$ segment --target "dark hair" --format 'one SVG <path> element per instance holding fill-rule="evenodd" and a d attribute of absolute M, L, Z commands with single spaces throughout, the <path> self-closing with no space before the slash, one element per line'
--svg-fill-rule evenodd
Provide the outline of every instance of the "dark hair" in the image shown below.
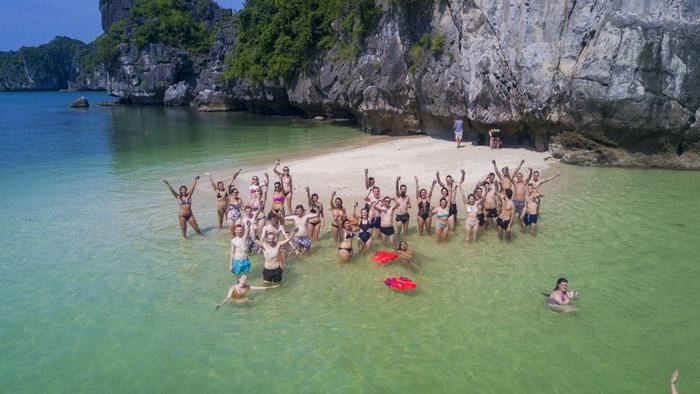
<path fill-rule="evenodd" d="M 554 289 L 552 290 L 554 291 L 558 290 L 562 282 L 563 283 L 568 283 L 568 280 L 566 278 L 562 277 L 560 277 L 557 281 Z"/>
<path fill-rule="evenodd" d="M 512 198 L 513 192 L 511 189 L 507 189 L 506 188 L 505 193 L 509 200 L 510 199 Z"/>
<path fill-rule="evenodd" d="M 334 201 L 334 203 L 339 200 L 340 200 L 340 205 L 342 208 L 343 202 L 342 198 L 338 197 L 336 197 Z"/>
<path fill-rule="evenodd" d="M 439 201 L 441 204 L 443 200 L 444 201 L 447 203 L 447 199 L 443 197 L 443 199 L 442 197 Z"/>
<path fill-rule="evenodd" d="M 180 190 L 184 188 L 185 190 L 189 189 L 186 187 L 188 186 L 182 185 L 179 187 L 179 191 Z"/>
<path fill-rule="evenodd" d="M 311 196 L 312 200 L 315 196 L 317 198 L 319 197 L 317 193 L 313 193 Z"/>
<path fill-rule="evenodd" d="M 400 185 L 400 188 L 406 188 L 408 187 L 404 184 Z"/>
<path fill-rule="evenodd" d="M 443 187 L 442 189 L 441 187 L 441 194 L 443 191 L 448 192 L 449 195 L 449 190 L 447 188 Z"/>
<path fill-rule="evenodd" d="M 268 221 L 269 220 L 272 220 L 273 218 L 277 218 L 277 216 L 274 212 L 270 211 L 267 216 Z"/>
<path fill-rule="evenodd" d="M 295 209 L 295 210 L 300 209 L 302 209 L 303 212 L 304 208 L 303 205 L 300 204 L 296 206 Z"/>
<path fill-rule="evenodd" d="M 419 190 L 419 194 L 423 193 L 424 191 L 427 195 L 427 190 L 424 188 Z"/>
<path fill-rule="evenodd" d="M 224 183 L 222 181 L 218 181 L 220 182 L 217 182 L 217 186 L 222 185 L 220 186 L 224 186 Z"/>
<path fill-rule="evenodd" d="M 374 177 L 370 177 L 369 176 L 368 181 L 373 181 L 376 179 Z"/>
<path fill-rule="evenodd" d="M 243 228 L 243 225 L 239 223 L 240 224 L 236 224 L 235 227 L 236 228 L 240 228 L 238 227 Z"/>
<path fill-rule="evenodd" d="M 401 248 L 401 244 L 405 244 L 406 246 L 406 248 L 408 248 L 408 244 L 405 240 L 401 240 L 398 245 L 398 250 L 402 249 Z"/>
<path fill-rule="evenodd" d="M 352 222 L 348 219 L 344 219 L 341 225 L 341 227 L 345 227 L 346 222 L 347 223 L 351 223 Z"/>
<path fill-rule="evenodd" d="M 475 195 L 473 194 L 469 194 L 467 197 L 468 200 L 470 197 L 476 199 Z"/>

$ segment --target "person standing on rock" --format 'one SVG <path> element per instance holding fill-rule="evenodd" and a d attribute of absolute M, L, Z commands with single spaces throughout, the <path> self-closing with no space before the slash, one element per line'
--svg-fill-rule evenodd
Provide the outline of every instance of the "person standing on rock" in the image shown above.
<path fill-rule="evenodd" d="M 463 120 L 461 119 L 456 119 L 454 123 L 454 127 L 455 140 L 457 144 L 457 148 L 460 148 L 463 136 Z"/>

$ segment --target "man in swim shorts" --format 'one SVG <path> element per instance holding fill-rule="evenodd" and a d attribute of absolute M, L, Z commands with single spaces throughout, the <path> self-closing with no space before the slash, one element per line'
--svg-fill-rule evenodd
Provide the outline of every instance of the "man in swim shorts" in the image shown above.
<path fill-rule="evenodd" d="M 504 194 L 498 194 L 501 199 L 501 210 L 497 219 L 497 227 L 499 239 L 504 239 L 511 240 L 511 229 L 515 214 L 515 209 L 512 200 L 513 193 L 511 189 L 506 189 Z"/>
<path fill-rule="evenodd" d="M 498 204 L 495 180 L 495 176 L 494 173 L 490 173 L 484 183 L 486 189 L 485 190 L 484 205 L 486 229 L 488 228 L 489 224 L 493 224 L 494 220 L 498 217 Z"/>
<path fill-rule="evenodd" d="M 365 199 L 365 209 L 367 209 L 369 213 L 370 227 L 375 229 L 375 236 L 377 231 L 380 227 L 380 216 L 378 212 L 371 208 L 378 205 L 381 201 L 381 192 L 379 188 L 373 185 L 368 191 L 368 195 Z"/>
<path fill-rule="evenodd" d="M 248 255 L 248 250 L 249 246 L 248 242 L 249 238 L 251 222 L 248 222 L 246 227 L 240 224 L 237 224 L 234 229 L 234 236 L 231 240 L 230 244 L 231 244 L 229 260 L 230 264 L 230 271 L 237 276 L 250 272 L 251 264 Z"/>
<path fill-rule="evenodd" d="M 529 168 L 529 175 L 526 181 L 523 178 L 523 174 L 519 172 L 515 174 L 515 179 L 513 183 L 513 189 L 514 193 L 513 198 L 513 202 L 515 209 L 515 213 L 519 218 L 525 207 L 526 188 L 532 176 L 532 169 Z M 524 231 L 524 227 L 522 221 L 520 222 L 521 231 Z"/>
<path fill-rule="evenodd" d="M 398 206 L 398 203 L 393 199 L 387 196 L 378 204 L 373 208 L 380 214 L 380 226 L 379 230 L 381 238 L 384 240 L 385 244 L 393 244 L 394 240 L 393 213 Z M 391 205 L 391 200 L 394 200 L 395 204 Z"/>
<path fill-rule="evenodd" d="M 263 241 L 255 241 L 257 245 L 263 249 L 264 262 L 263 279 L 265 283 L 278 283 L 282 281 L 282 277 L 284 266 L 284 260 L 277 258 L 280 252 L 280 248 L 290 242 L 291 240 L 283 230 L 282 233 L 285 239 L 284 241 L 278 242 L 274 234 L 266 233 L 264 235 Z"/>
<path fill-rule="evenodd" d="M 537 189 L 535 189 L 533 184 L 529 183 L 527 186 L 526 206 L 521 215 L 521 222 L 524 230 L 528 225 L 530 228 L 530 233 L 532 236 L 536 236 L 538 217 L 539 202 L 542 195 Z"/>
<path fill-rule="evenodd" d="M 454 127 L 455 140 L 457 144 L 457 148 L 460 148 L 463 136 L 463 120 L 461 119 L 456 119 L 454 123 Z"/>
<path fill-rule="evenodd" d="M 408 228 L 410 215 L 409 216 L 408 210 L 412 207 L 410 199 L 407 195 L 407 185 L 400 185 L 399 187 L 400 175 L 396 179 L 396 200 L 398 204 L 396 211 L 396 220 L 398 228 L 398 236 L 400 236 L 403 230 L 404 235 L 408 232 Z"/>
<path fill-rule="evenodd" d="M 314 214 L 306 214 L 303 205 L 297 205 L 295 208 L 295 215 L 285 217 L 285 221 L 293 221 L 295 225 L 295 234 L 293 238 L 293 243 L 296 247 L 295 250 L 300 254 L 304 254 L 310 250 L 311 244 L 311 239 L 308 233 L 308 224 L 309 220 L 318 217 L 318 213 Z"/>

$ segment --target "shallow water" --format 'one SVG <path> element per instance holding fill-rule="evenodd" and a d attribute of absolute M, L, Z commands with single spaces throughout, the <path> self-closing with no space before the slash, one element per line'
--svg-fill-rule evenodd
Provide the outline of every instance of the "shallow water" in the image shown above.
<path fill-rule="evenodd" d="M 227 270 L 228 236 L 214 227 L 215 212 L 208 194 L 195 194 L 194 212 L 206 235 L 180 241 L 175 205 L 158 179 L 164 175 L 177 185 L 204 171 L 255 164 L 264 155 L 272 163 L 284 146 L 294 155 L 372 140 L 352 127 L 281 118 L 261 118 L 239 113 L 203 114 L 179 108 L 137 107 L 66 109 L 74 93 L 0 93 L 0 173 L 3 184 L 4 225 L 0 229 L 0 392 L 125 392 L 130 391 L 342 392 L 664 392 L 672 369 L 681 368 L 680 392 L 700 392 L 699 306 L 691 289 L 696 288 L 699 221 L 696 198 L 700 190 L 699 173 L 652 170 L 588 169 L 556 165 L 546 173 L 562 172 L 565 176 L 545 186 L 539 237 L 517 234 L 513 243 L 499 242 L 492 230 L 468 246 L 456 238 L 438 247 L 431 238 L 408 237 L 412 249 L 420 252 L 421 273 L 412 273 L 399 266 L 373 266 L 365 255 L 344 266 L 337 263 L 336 248 L 326 234 L 307 259 L 289 259 L 283 287 L 252 295 L 249 305 L 230 304 L 213 311 L 234 279 Z M 545 308 L 543 295 L 561 275 L 584 294 L 576 313 L 554 313 Z M 406 274 L 418 282 L 418 291 L 397 294 L 384 287 L 384 277 Z M 260 284 L 261 258 L 253 257 L 252 283 Z M 87 93 L 92 103 L 106 98 L 100 93 Z"/>

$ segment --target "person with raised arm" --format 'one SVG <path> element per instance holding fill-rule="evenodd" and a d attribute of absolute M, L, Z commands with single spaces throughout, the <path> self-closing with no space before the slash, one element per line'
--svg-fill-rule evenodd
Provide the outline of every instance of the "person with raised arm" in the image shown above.
<path fill-rule="evenodd" d="M 497 221 L 496 220 L 499 239 L 504 239 L 511 240 L 512 233 L 511 229 L 515 216 L 515 208 L 512 201 L 513 191 L 510 189 L 505 189 L 505 193 L 499 193 L 497 194 L 501 202 L 500 203 L 501 209 Z M 497 188 L 501 185 L 497 183 L 496 186 Z"/>
<path fill-rule="evenodd" d="M 320 230 L 325 224 L 324 208 L 322 202 L 321 202 L 317 193 L 310 194 L 310 190 L 308 186 L 305 189 L 307 196 L 310 214 L 317 214 L 317 216 L 310 218 L 308 222 L 308 231 L 310 235 L 312 240 L 318 240 L 320 235 Z"/>
<path fill-rule="evenodd" d="M 513 202 L 515 209 L 515 214 L 520 217 L 525 207 L 526 191 L 527 186 L 530 181 L 532 177 L 533 172 L 531 168 L 528 168 L 529 174 L 526 180 L 523 179 L 523 175 L 520 171 L 515 174 L 515 179 L 513 182 Z M 524 226 L 521 220 L 520 225 L 522 231 L 524 231 Z"/>
<path fill-rule="evenodd" d="M 235 180 L 241 171 L 240 168 L 233 176 L 231 180 L 227 186 L 223 181 L 219 181 L 215 183 L 210 173 L 205 173 L 208 177 L 215 193 L 216 193 L 217 203 L 217 212 L 219 229 L 223 229 L 223 221 L 226 214 L 228 202 L 228 196 L 229 194 L 227 190 L 233 185 Z"/>
<path fill-rule="evenodd" d="M 374 208 L 380 215 L 380 229 L 379 231 L 385 244 L 394 244 L 394 234 L 395 232 L 393 224 L 393 214 L 399 204 L 395 199 L 385 196 L 381 203 L 376 204 Z M 390 203 L 394 200 L 394 204 Z"/>
<path fill-rule="evenodd" d="M 243 274 L 238 278 L 237 283 L 228 290 L 226 298 L 220 303 L 216 307 L 217 310 L 225 303 L 229 300 L 234 300 L 241 301 L 245 299 L 249 290 L 265 290 L 279 287 L 279 284 L 271 286 L 252 286 L 248 284 L 248 274 Z"/>
<path fill-rule="evenodd" d="M 249 273 L 250 271 L 251 265 L 248 254 L 249 250 L 249 239 L 251 232 L 251 221 L 247 221 L 246 224 L 236 224 L 234 231 L 234 235 L 231 240 L 230 245 L 229 265 L 230 270 L 234 275 L 239 276 L 244 273 Z"/>
<path fill-rule="evenodd" d="M 365 189 L 367 190 L 372 189 L 375 185 L 375 178 L 373 177 L 369 177 L 368 174 L 368 169 L 366 168 L 364 169 Z"/>
<path fill-rule="evenodd" d="M 483 187 L 482 182 L 478 182 L 475 187 L 472 193 L 475 197 L 476 203 L 478 210 L 477 217 L 479 224 L 480 229 L 485 226 L 485 210 L 484 206 L 485 194 L 483 189 L 487 187 L 487 183 L 483 181 Z"/>
<path fill-rule="evenodd" d="M 512 185 L 513 183 L 508 167 L 504 167 L 499 171 L 495 160 L 492 160 L 493 168 L 494 166 L 495 173 L 501 183 L 503 190 L 507 190 L 512 189 Z M 512 172 L 516 175 L 519 171 L 524 163 L 524 160 L 521 161 L 517 168 Z"/>
<path fill-rule="evenodd" d="M 367 194 L 364 200 L 365 202 L 365 209 L 367 209 L 369 213 L 370 223 L 373 230 L 375 236 L 378 231 L 381 225 L 380 216 L 378 212 L 371 207 L 376 206 L 382 199 L 380 190 L 377 186 L 373 186 L 367 190 Z"/>
<path fill-rule="evenodd" d="M 227 214 L 227 222 L 232 236 L 234 234 L 235 226 L 239 221 L 242 215 L 243 200 L 239 196 L 240 192 L 236 187 L 232 187 L 230 191 L 228 199 Z"/>
<path fill-rule="evenodd" d="M 407 194 L 407 187 L 405 184 L 399 186 L 400 176 L 396 177 L 396 201 L 398 205 L 396 209 L 396 219 L 398 230 L 396 235 L 400 237 L 401 233 L 407 234 L 408 230 L 410 215 L 408 210 L 412 208 L 410 198 Z"/>
<path fill-rule="evenodd" d="M 538 188 L 543 184 L 552 180 L 562 175 L 558 173 L 545 179 L 540 179 L 540 172 L 535 170 L 532 174 L 532 178 L 531 182 L 536 189 L 540 189 Z"/>
<path fill-rule="evenodd" d="M 461 187 L 461 186 L 465 179 L 466 173 L 462 168 L 461 173 L 462 175 L 459 184 L 455 184 L 453 179 L 451 175 L 447 175 L 445 179 L 444 185 L 440 179 L 439 170 L 436 174 L 437 181 L 440 186 L 448 190 L 448 198 L 450 202 L 449 210 L 450 216 L 448 221 L 450 228 L 450 230 L 454 229 L 457 222 L 457 213 L 458 215 L 457 205 L 455 201 L 455 195 L 457 187 Z"/>
<path fill-rule="evenodd" d="M 284 222 L 285 212 L 285 198 L 284 193 L 281 182 L 275 182 L 272 194 L 271 212 L 275 213 L 277 215 L 280 222 Z"/>
<path fill-rule="evenodd" d="M 355 235 L 353 231 L 352 225 L 349 219 L 344 219 L 341 224 L 341 232 L 340 243 L 338 249 L 338 254 L 340 259 L 344 262 L 348 262 L 352 258 L 353 252 L 352 244 L 352 240 Z"/>
<path fill-rule="evenodd" d="M 280 160 L 278 159 L 272 171 L 279 176 L 282 186 L 283 193 L 285 200 L 286 212 L 291 214 L 292 210 L 291 207 L 293 194 L 293 190 L 292 177 L 290 173 L 289 167 L 284 166 L 281 173 L 276 169 L 280 164 Z"/>
<path fill-rule="evenodd" d="M 672 394 L 678 394 L 678 391 L 675 384 L 676 384 L 677 378 L 678 380 L 679 370 L 677 369 L 675 369 L 672 374 L 670 381 L 671 391 Z"/>
<path fill-rule="evenodd" d="M 285 239 L 282 241 L 278 241 L 276 236 L 272 233 L 266 233 L 261 241 L 256 240 L 255 243 L 262 248 L 264 260 L 263 279 L 265 283 L 277 283 L 281 282 L 284 268 L 284 258 L 280 258 L 280 248 L 289 243 L 291 240 L 284 230 L 281 232 Z"/>
<path fill-rule="evenodd" d="M 471 241 L 475 240 L 479 229 L 479 219 L 477 215 L 480 212 L 478 204 L 481 201 L 477 201 L 474 194 L 469 194 L 466 198 L 462 187 L 459 187 L 460 193 L 463 201 L 465 205 L 465 210 L 467 214 L 464 229 L 465 241 Z"/>
<path fill-rule="evenodd" d="M 166 185 L 171 193 L 175 198 L 179 207 L 179 214 L 178 218 L 181 230 L 182 239 L 187 239 L 187 224 L 189 223 L 196 233 L 201 235 L 202 234 L 194 217 L 192 211 L 192 198 L 199 176 L 195 176 L 192 187 L 189 189 L 184 185 L 180 186 L 179 193 L 175 191 L 168 181 L 165 179 L 161 179 Z"/>
<path fill-rule="evenodd" d="M 447 239 L 449 235 L 449 199 L 444 196 L 440 198 L 438 207 L 434 208 L 431 212 L 431 215 L 436 215 L 435 237 L 437 241 L 442 241 Z M 447 190 L 444 187 L 443 190 Z"/>
<path fill-rule="evenodd" d="M 521 221 L 522 231 L 525 231 L 526 227 L 530 226 L 530 234 L 535 237 L 537 232 L 538 212 L 540 198 L 544 196 L 530 183 L 527 187 L 526 205 L 521 214 Z"/>
<path fill-rule="evenodd" d="M 295 215 L 285 216 L 285 221 L 293 221 L 295 225 L 295 234 L 292 240 L 296 250 L 301 254 L 304 254 L 310 250 L 311 246 L 311 239 L 308 232 L 308 224 L 311 219 L 318 217 L 318 213 L 310 214 L 306 214 L 304 207 L 300 204 L 295 207 Z"/>
<path fill-rule="evenodd" d="M 372 240 L 372 227 L 371 222 L 369 217 L 369 213 L 367 209 L 363 207 L 361 210 L 359 218 L 357 215 L 357 209 L 358 203 L 355 201 L 353 211 L 353 218 L 357 221 L 359 230 L 358 237 L 358 250 L 361 252 L 367 251 L 371 248 Z M 372 210 L 377 203 L 373 203 L 370 207 Z"/>
<path fill-rule="evenodd" d="M 333 191 L 331 195 L 330 202 L 332 218 L 331 226 L 333 239 L 340 241 L 342 241 L 342 234 L 341 230 L 343 221 L 347 218 L 347 212 L 343 206 L 343 202 L 341 198 L 336 196 L 336 191 Z"/>
<path fill-rule="evenodd" d="M 484 199 L 485 225 L 485 229 L 488 229 L 489 225 L 493 225 L 495 220 L 498 216 L 498 204 L 497 191 L 495 181 L 495 173 L 490 173 L 484 182 L 484 187 L 486 188 L 484 191 Z"/>
<path fill-rule="evenodd" d="M 414 176 L 416 187 L 416 198 L 418 210 L 417 217 L 417 222 L 419 233 L 419 235 L 423 235 L 424 230 L 429 236 L 431 233 L 431 223 L 432 219 L 431 212 L 431 201 L 433 190 L 438 180 L 433 180 L 429 192 L 425 189 L 420 189 L 417 176 Z"/>

